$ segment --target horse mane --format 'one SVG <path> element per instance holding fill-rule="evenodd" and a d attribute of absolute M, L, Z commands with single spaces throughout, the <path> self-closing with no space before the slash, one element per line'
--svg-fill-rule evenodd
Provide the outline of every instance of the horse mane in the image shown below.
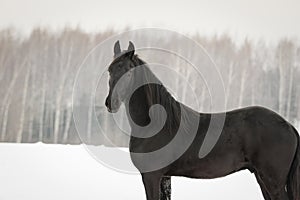
<path fill-rule="evenodd" d="M 162 83 L 155 75 L 150 69 L 147 63 L 138 57 L 138 55 L 134 55 L 132 59 L 133 62 L 135 67 L 137 67 L 143 65 L 143 73 L 142 77 L 138 77 L 138 78 L 142 78 L 144 80 L 156 80 L 157 84 L 150 83 L 150 84 L 145 85 L 144 89 L 147 99 L 149 108 L 153 105 L 158 104 L 164 107 L 165 111 L 166 111 L 167 115 L 166 121 L 164 127 L 169 129 L 170 130 L 175 128 L 179 126 L 181 118 L 181 107 L 179 102 L 175 100 L 175 98 L 169 93 L 167 89 Z M 162 114 L 160 113 L 154 113 L 157 115 L 153 116 L 153 118 L 156 122 L 161 122 Z"/>

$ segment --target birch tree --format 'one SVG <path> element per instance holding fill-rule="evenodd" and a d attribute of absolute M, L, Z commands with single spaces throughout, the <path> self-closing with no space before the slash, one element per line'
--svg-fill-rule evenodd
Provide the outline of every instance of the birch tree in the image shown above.
<path fill-rule="evenodd" d="M 60 71 L 61 75 L 60 73 L 59 83 L 58 85 L 55 103 L 54 131 L 53 136 L 53 142 L 56 143 L 58 142 L 59 128 L 61 120 L 61 108 L 62 98 L 67 77 L 69 72 L 69 68 L 71 67 L 71 63 L 73 48 L 73 44 L 72 42 L 68 45 L 70 46 L 63 46 L 62 50 L 65 50 L 65 52 L 61 52 L 60 51 L 61 55 L 60 60 L 61 60 L 60 65 L 61 70 Z M 66 63 L 63 62 L 65 59 L 63 58 L 64 54 L 65 53 L 66 55 Z"/>
<path fill-rule="evenodd" d="M 239 96 L 238 107 L 242 107 L 245 94 L 246 80 L 247 82 L 248 76 L 248 71 L 250 71 L 252 66 L 251 65 L 251 57 L 252 59 L 251 51 L 252 53 L 251 47 L 249 41 L 245 40 L 245 41 L 239 53 L 238 57 L 239 63 L 238 65 L 240 73 L 240 90 L 238 94 Z"/>
<path fill-rule="evenodd" d="M 25 113 L 27 105 L 26 104 L 26 99 L 28 91 L 28 86 L 30 74 L 30 63 L 25 72 L 25 76 L 23 92 L 21 102 L 21 111 L 19 123 L 19 128 L 17 134 L 16 141 L 17 143 L 21 143 L 22 141 L 22 137 L 25 119 Z"/>

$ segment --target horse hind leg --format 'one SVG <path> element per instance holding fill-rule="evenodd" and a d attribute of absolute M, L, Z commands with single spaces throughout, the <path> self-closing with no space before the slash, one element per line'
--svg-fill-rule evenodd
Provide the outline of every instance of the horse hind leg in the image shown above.
<path fill-rule="evenodd" d="M 160 200 L 170 200 L 171 198 L 171 177 L 162 177 L 160 187 Z"/>
<path fill-rule="evenodd" d="M 290 200 L 288 196 L 288 194 L 285 189 L 285 188 L 280 189 L 282 190 L 276 191 L 275 189 L 274 194 L 272 191 L 271 194 L 271 199 L 274 200 Z"/>
<path fill-rule="evenodd" d="M 285 181 L 276 179 L 276 177 L 270 178 L 263 178 L 265 177 L 261 175 L 257 175 L 257 179 L 259 180 L 259 184 L 263 186 L 261 186 L 263 193 L 263 195 L 265 199 L 266 200 L 292 200 L 290 199 L 289 199 L 288 194 L 286 190 L 286 183 Z M 269 176 L 267 177 L 272 177 L 270 176 Z"/>

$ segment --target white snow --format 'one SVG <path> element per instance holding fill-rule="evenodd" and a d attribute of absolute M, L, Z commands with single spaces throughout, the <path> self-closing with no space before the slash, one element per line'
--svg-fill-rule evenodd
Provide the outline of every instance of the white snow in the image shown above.
<path fill-rule="evenodd" d="M 136 175 L 129 175 L 114 171 L 105 167 L 92 158 L 83 146 L 57 145 L 39 144 L 0 144 L 0 200 L 100 200 L 119 199 L 141 200 L 145 200 L 144 190 L 140 176 Z M 254 175 L 247 171 L 243 171 L 226 177 L 212 180 L 206 180 L 172 177 L 172 200 L 181 200 L 185 199 L 194 200 L 202 199 L 207 200 L 222 200 L 226 199 L 235 200 L 262 200 L 263 198 L 258 185 L 255 180 Z"/>

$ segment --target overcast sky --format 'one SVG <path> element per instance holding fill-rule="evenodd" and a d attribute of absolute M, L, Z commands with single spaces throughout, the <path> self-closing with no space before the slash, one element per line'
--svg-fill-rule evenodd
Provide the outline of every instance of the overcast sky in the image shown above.
<path fill-rule="evenodd" d="M 104 0 L 18 0 L 0 0 L 0 28 L 12 26 L 25 32 L 27 32 L 37 25 L 50 26 L 55 30 L 60 28 L 67 24 L 71 26 L 79 25 L 89 31 L 101 30 L 108 27 L 119 29 L 128 26 L 132 28 L 147 27 L 160 27 L 178 31 L 184 33 L 188 33 L 197 31 L 206 35 L 214 33 L 221 34 L 225 32 L 230 34 L 235 37 L 240 38 L 247 36 L 253 39 L 265 38 L 268 41 L 275 41 L 283 37 L 296 37 L 300 36 L 300 0 L 250 0 L 246 1 L 240 0 L 186 0 L 178 2 L 174 0 L 153 0 L 149 1 L 133 0 Z"/>

